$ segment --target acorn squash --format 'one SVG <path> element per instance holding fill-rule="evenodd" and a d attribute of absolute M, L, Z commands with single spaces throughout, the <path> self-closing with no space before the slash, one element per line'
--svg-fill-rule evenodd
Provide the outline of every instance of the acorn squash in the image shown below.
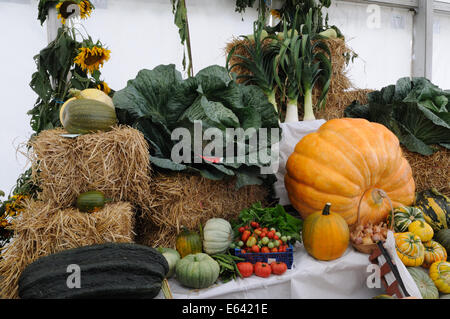
<path fill-rule="evenodd" d="M 450 229 L 442 229 L 437 232 L 435 236 L 435 240 L 438 242 L 446 249 L 448 255 L 449 253 L 450 255 Z"/>

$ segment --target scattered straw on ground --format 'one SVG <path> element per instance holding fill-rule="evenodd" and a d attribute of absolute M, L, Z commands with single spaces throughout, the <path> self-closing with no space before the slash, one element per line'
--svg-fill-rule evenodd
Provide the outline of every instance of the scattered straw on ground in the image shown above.
<path fill-rule="evenodd" d="M 79 194 L 90 190 L 96 190 L 104 192 L 107 197 L 116 201 L 128 201 L 138 205 L 144 205 L 148 200 L 150 180 L 150 169 L 148 145 L 142 133 L 132 128 L 123 126 L 115 128 L 111 131 L 83 135 L 73 139 L 61 137 L 61 133 L 67 133 L 62 129 L 47 130 L 42 132 L 30 142 L 31 149 L 29 155 L 32 165 L 32 173 L 34 181 L 42 188 L 41 199 L 45 201 L 50 201 L 61 207 L 68 207 L 74 204 Z"/>
<path fill-rule="evenodd" d="M 2 298 L 18 298 L 18 279 L 24 269 L 38 258 L 67 249 L 108 242 L 133 242 L 134 236 L 134 215 L 131 204 L 124 202 L 107 204 L 102 210 L 91 214 L 82 213 L 75 209 L 59 210 L 49 203 L 28 200 L 24 212 L 13 222 L 12 229 L 16 232 L 12 242 L 3 249 L 0 264 L 0 293 Z"/>
<path fill-rule="evenodd" d="M 241 210 L 250 206 L 257 201 L 264 204 L 268 196 L 268 191 L 266 187 L 254 185 L 235 190 L 235 181 L 214 181 L 195 175 L 176 173 L 173 174 L 157 174 L 152 177 L 152 194 L 154 198 L 152 207 L 141 217 L 149 222 L 148 226 L 142 225 L 144 229 L 150 229 L 149 234 L 153 245 L 169 244 L 173 245 L 176 234 L 180 227 L 184 226 L 190 229 L 198 229 L 199 223 L 203 224 L 209 219 L 215 217 L 223 218 L 228 220 L 236 218 Z"/>

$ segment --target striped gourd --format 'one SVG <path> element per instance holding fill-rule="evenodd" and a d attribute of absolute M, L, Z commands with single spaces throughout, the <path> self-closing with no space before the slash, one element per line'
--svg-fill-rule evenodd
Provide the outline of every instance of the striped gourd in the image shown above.
<path fill-rule="evenodd" d="M 404 232 L 402 233 L 396 233 L 394 234 L 396 246 L 396 250 L 399 257 L 405 266 L 411 267 L 422 266 L 424 259 L 425 249 L 419 237 L 410 232 Z"/>
<path fill-rule="evenodd" d="M 85 134 L 100 131 L 108 131 L 117 123 L 117 119 L 115 111 L 113 108 L 106 104 L 92 99 L 75 99 L 68 102 L 62 114 L 62 125 L 69 133 L 76 134 Z"/>
<path fill-rule="evenodd" d="M 450 263 L 445 261 L 440 261 L 433 263 L 430 267 L 430 276 L 436 286 L 441 293 L 446 294 L 450 294 Z"/>
<path fill-rule="evenodd" d="M 447 229 L 450 224 L 450 199 L 444 195 L 439 193 L 436 189 L 429 190 L 423 191 L 416 195 L 415 206 L 423 211 L 425 220 L 432 227 L 435 232 L 439 231 L 441 229 Z"/>
<path fill-rule="evenodd" d="M 40 258 L 26 267 L 19 279 L 19 297 L 23 299 L 68 299 L 81 298 L 85 299 L 100 298 L 153 298 L 159 293 L 164 279 L 169 269 L 167 261 L 156 249 L 146 246 L 129 243 L 109 243 L 99 245 L 87 246 L 66 250 Z"/>
<path fill-rule="evenodd" d="M 419 208 L 413 207 L 401 206 L 394 209 L 394 230 L 397 232 L 408 232 L 408 226 L 413 222 L 417 220 L 425 221 L 423 213 Z M 387 219 L 388 225 L 390 227 L 392 220 L 392 213 L 391 211 Z"/>
<path fill-rule="evenodd" d="M 422 265 L 422 267 L 429 268 L 434 262 L 441 261 L 446 261 L 447 259 L 447 251 L 442 245 L 435 241 L 431 240 L 431 241 L 422 243 L 424 244 L 425 250 L 424 261 Z"/>

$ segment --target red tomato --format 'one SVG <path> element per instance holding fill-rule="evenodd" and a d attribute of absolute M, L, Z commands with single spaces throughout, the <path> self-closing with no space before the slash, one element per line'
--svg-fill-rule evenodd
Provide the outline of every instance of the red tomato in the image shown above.
<path fill-rule="evenodd" d="M 245 227 L 241 227 L 238 229 L 240 233 L 243 233 L 245 231 Z"/>
<path fill-rule="evenodd" d="M 261 233 L 262 232 L 258 229 L 255 229 L 254 231 L 254 235 L 255 234 L 259 236 Z"/>
<path fill-rule="evenodd" d="M 272 273 L 277 275 L 281 275 L 286 272 L 287 268 L 287 265 L 283 262 L 273 262 L 269 265 L 271 266 Z"/>
<path fill-rule="evenodd" d="M 260 251 L 260 250 L 259 246 L 255 245 L 254 244 L 251 248 L 251 251 L 255 253 L 259 253 Z"/>
<path fill-rule="evenodd" d="M 270 249 L 266 246 L 265 246 L 261 248 L 261 253 L 269 253 L 270 251 Z"/>
<path fill-rule="evenodd" d="M 245 230 L 242 235 L 241 240 L 245 243 L 248 239 L 250 237 L 251 233 L 249 230 Z"/>
<path fill-rule="evenodd" d="M 245 225 L 244 227 L 246 230 L 250 228 L 249 225 Z"/>
<path fill-rule="evenodd" d="M 273 239 L 278 240 L 279 240 L 279 238 L 276 234 L 275 236 L 274 234 Z"/>
<path fill-rule="evenodd" d="M 265 226 L 262 230 L 262 231 L 267 233 L 268 232 L 268 228 L 266 227 Z"/>
<path fill-rule="evenodd" d="M 244 278 L 249 277 L 253 274 L 253 265 L 249 262 L 240 262 L 236 264 L 239 271 Z"/>
<path fill-rule="evenodd" d="M 278 249 L 275 247 L 271 249 L 271 252 L 278 252 Z"/>
<path fill-rule="evenodd" d="M 273 231 L 269 231 L 267 234 L 267 238 L 268 236 L 271 240 L 273 238 L 275 233 Z"/>
<path fill-rule="evenodd" d="M 246 252 L 246 250 L 245 249 L 241 249 L 241 254 L 245 254 Z"/>
<path fill-rule="evenodd" d="M 287 249 L 283 246 L 281 246 L 278 248 L 278 252 L 285 252 L 286 250 Z"/>
<path fill-rule="evenodd" d="M 257 276 L 265 278 L 269 277 L 272 271 L 271 266 L 268 264 L 264 262 L 257 262 L 254 267 L 254 272 Z"/>
<path fill-rule="evenodd" d="M 280 246 L 284 244 L 283 243 L 282 240 L 278 239 L 278 241 L 280 245 Z"/>
<path fill-rule="evenodd" d="M 267 236 L 267 233 L 263 231 L 263 232 L 260 233 L 259 237 L 262 238 Z"/>
<path fill-rule="evenodd" d="M 259 227 L 257 222 L 253 221 L 250 223 L 251 227 L 256 228 L 258 228 Z"/>

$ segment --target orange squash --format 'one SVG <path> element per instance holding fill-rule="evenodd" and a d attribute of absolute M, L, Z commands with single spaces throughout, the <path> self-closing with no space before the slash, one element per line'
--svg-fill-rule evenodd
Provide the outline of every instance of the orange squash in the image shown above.
<path fill-rule="evenodd" d="M 330 203 L 327 203 L 323 209 L 323 210 L 310 215 L 304 220 L 302 232 L 302 241 L 307 252 L 316 259 L 325 261 L 337 259 L 346 251 L 349 243 L 349 228 L 345 220 L 338 214 L 330 212 Z"/>
<path fill-rule="evenodd" d="M 393 207 L 409 206 L 413 204 L 415 193 L 415 186 L 410 165 L 404 157 L 397 137 L 383 125 L 362 119 L 341 118 L 331 120 L 321 126 L 319 130 L 302 138 L 287 161 L 286 168 L 285 184 L 291 204 L 296 208 L 303 218 L 319 210 L 328 202 L 332 203 L 334 212 L 338 213 L 351 225 L 356 224 L 358 204 L 361 199 L 360 224 L 371 222 L 375 224 L 385 220 L 391 209 L 390 203 L 378 195 L 377 189 L 381 189 L 391 199 Z"/>

